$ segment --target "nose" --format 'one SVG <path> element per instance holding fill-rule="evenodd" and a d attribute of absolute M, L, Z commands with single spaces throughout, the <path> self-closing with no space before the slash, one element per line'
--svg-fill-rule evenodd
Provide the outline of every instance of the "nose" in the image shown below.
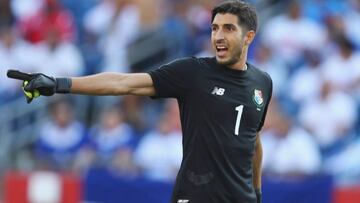
<path fill-rule="evenodd" d="M 214 37 L 215 41 L 221 41 L 225 39 L 224 32 L 223 33 L 222 29 L 219 29 L 218 31 L 214 33 Z"/>

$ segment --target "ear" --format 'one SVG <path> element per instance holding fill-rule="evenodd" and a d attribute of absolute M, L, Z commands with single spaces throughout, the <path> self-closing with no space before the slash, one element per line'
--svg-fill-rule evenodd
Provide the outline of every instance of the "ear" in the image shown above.
<path fill-rule="evenodd" d="M 246 45 L 250 45 L 254 38 L 255 38 L 255 34 L 257 34 L 252 30 L 249 31 L 248 30 L 245 36 L 245 43 Z"/>

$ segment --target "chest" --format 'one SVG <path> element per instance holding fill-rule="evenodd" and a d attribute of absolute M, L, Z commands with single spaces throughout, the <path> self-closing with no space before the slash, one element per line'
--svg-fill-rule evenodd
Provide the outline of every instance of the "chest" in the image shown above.
<path fill-rule="evenodd" d="M 265 110 L 266 103 L 268 99 L 268 93 L 266 87 L 255 79 L 251 77 L 232 78 L 214 74 L 205 74 L 199 82 L 194 93 L 194 97 L 197 97 L 195 104 L 200 111 L 203 118 L 209 123 L 214 126 L 217 126 L 225 130 L 230 129 L 235 135 L 239 134 L 241 129 L 255 132 L 258 127 L 259 126 Z"/>

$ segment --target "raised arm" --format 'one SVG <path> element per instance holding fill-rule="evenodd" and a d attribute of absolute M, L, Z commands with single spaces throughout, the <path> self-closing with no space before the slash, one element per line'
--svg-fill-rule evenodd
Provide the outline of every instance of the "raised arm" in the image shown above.
<path fill-rule="evenodd" d="M 71 87 L 70 92 L 75 94 L 98 95 L 128 95 L 151 96 L 155 96 L 155 90 L 153 86 L 153 82 L 149 74 L 145 73 L 133 73 L 129 74 L 113 73 L 101 73 L 99 74 L 92 75 L 81 77 L 75 77 L 71 78 Z"/>
<path fill-rule="evenodd" d="M 147 73 L 134 73 L 130 74 L 112 73 L 103 73 L 81 77 L 65 78 L 54 78 L 41 73 L 29 74 L 14 70 L 8 70 L 7 75 L 10 78 L 18 79 L 24 81 L 24 89 L 28 104 L 35 98 L 41 95 L 46 96 L 50 96 L 56 93 L 67 93 L 91 95 L 128 95 L 151 96 L 155 96 L 155 90 L 151 76 Z"/>

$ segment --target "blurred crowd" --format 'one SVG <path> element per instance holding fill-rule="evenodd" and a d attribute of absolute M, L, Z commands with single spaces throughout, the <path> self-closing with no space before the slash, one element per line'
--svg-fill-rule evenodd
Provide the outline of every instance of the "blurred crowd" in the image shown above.
<path fill-rule="evenodd" d="M 321 174 L 332 174 L 339 183 L 349 184 L 359 182 L 360 176 L 360 0 L 307 0 L 297 1 L 275 0 L 270 1 L 250 0 L 259 10 L 260 28 L 249 54 L 249 61 L 270 74 L 274 84 L 273 97 L 262 134 L 264 152 L 263 169 L 265 176 L 298 177 Z M 9 67 L 28 72 L 40 72 L 55 76 L 78 76 L 106 71 L 127 72 L 143 72 L 181 56 L 212 56 L 210 41 L 210 29 L 211 9 L 219 0 L 25 0 L 2 0 L 0 6 L 0 105 L 8 105 L 21 96 L 20 82 L 6 79 L 5 72 Z M 98 102 L 91 102 L 87 113 L 92 119 L 76 119 L 77 109 L 68 97 L 60 97 L 49 104 L 48 120 L 42 124 L 31 147 L 34 169 L 69 170 L 81 173 L 92 167 L 104 167 L 124 177 L 144 175 L 154 180 L 173 181 L 180 165 L 182 156 L 181 139 L 181 129 L 177 104 L 174 100 L 155 102 L 148 98 L 124 96 Z M 87 97 L 93 101 L 95 97 Z"/>

